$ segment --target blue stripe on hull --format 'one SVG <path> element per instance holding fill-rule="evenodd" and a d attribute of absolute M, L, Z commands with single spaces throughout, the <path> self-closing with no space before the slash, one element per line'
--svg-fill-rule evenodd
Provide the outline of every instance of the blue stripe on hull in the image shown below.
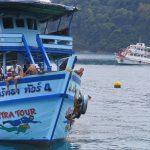
<path fill-rule="evenodd" d="M 65 98 L 69 96 L 66 94 L 62 94 L 60 93 L 58 94 L 47 95 L 35 97 L 22 98 L 20 99 L 6 100 L 0 101 L 0 104 L 8 104 L 15 103 L 24 102 L 31 101 L 35 102 L 33 101 L 38 99 L 36 98 L 40 99 L 38 98 L 42 99 L 38 101 L 42 101 L 41 100 L 43 101 L 48 98 L 49 98 L 50 101 L 52 98 L 62 97 L 66 97 Z"/>
<path fill-rule="evenodd" d="M 57 75 L 52 75 L 38 76 L 32 76 L 23 78 L 19 80 L 18 79 L 18 84 L 21 83 L 36 82 L 44 81 L 49 80 L 55 80 L 64 79 L 65 78 L 65 74 L 55 74 Z M 81 81 L 77 76 L 73 75 L 72 76 L 72 80 L 80 85 L 81 83 Z M 4 86 L 7 84 L 5 82 L 1 82 L 0 85 L 0 86 Z M 12 81 L 11 80 L 10 85 L 13 85 L 15 83 Z"/>
<path fill-rule="evenodd" d="M 36 144 L 47 143 L 48 144 L 51 142 L 56 142 L 57 141 L 64 140 L 64 138 L 61 138 L 56 140 L 42 139 L 35 139 L 25 140 L 19 139 L 21 140 L 10 140 L 6 139 L 0 140 L 0 142 L 10 142 L 10 143 L 12 142 L 15 143 L 13 142 L 20 143 L 28 143 L 26 144 L 30 143 L 33 144 L 31 143 Z M 40 142 L 41 143 L 39 143 L 39 142 Z M 7 144 L 8 144 L 9 143 L 7 143 Z"/>
<path fill-rule="evenodd" d="M 64 79 L 65 78 L 65 74 L 57 74 L 53 75 L 48 75 L 40 76 L 42 75 L 38 76 L 32 76 L 23 78 L 19 80 L 18 79 L 18 84 L 21 83 L 36 82 L 44 81 L 51 80 L 57 80 Z M 4 86 L 7 84 L 5 82 L 1 82 L 0 85 L 0 86 Z M 10 85 L 13 85 L 15 83 L 11 82 L 10 81 Z"/>

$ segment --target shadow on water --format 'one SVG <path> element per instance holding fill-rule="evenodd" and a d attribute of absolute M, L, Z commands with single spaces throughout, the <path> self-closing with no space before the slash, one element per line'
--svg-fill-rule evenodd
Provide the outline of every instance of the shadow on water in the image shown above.
<path fill-rule="evenodd" d="M 54 142 L 50 144 L 44 144 L 46 145 L 42 144 L 23 144 L 8 142 L 0 142 L 0 150 L 76 150 L 80 149 L 80 146 L 76 144 L 72 144 L 68 141 L 66 140 L 62 140 L 60 141 Z"/>

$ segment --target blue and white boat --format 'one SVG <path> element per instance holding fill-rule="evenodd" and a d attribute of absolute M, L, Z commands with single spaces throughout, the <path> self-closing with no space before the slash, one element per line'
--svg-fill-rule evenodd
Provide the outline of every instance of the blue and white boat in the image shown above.
<path fill-rule="evenodd" d="M 29 59 L 31 63 L 39 66 L 40 70 L 43 70 L 43 73 L 34 75 L 26 76 L 18 80 L 17 92 L 13 82 L 10 82 L 9 91 L 6 90 L 6 85 L 5 80 L 0 82 L 0 141 L 15 141 L 38 142 L 51 142 L 60 139 L 64 139 L 68 135 L 73 123 L 71 117 L 73 115 L 75 107 L 76 107 L 75 102 L 80 99 L 80 110 L 75 118 L 79 118 L 81 114 L 85 114 L 89 97 L 81 94 L 80 88 L 81 80 L 79 75 L 73 71 L 76 60 L 72 46 L 73 39 L 70 35 L 70 26 L 73 15 L 77 10 L 77 7 L 68 6 L 52 3 L 49 1 L 41 2 L 43 1 L 30 1 L 24 0 L 20 1 L 2 0 L 0 2 L 0 61 L 3 67 L 3 72 L 6 76 L 6 68 L 11 64 L 12 60 L 16 60 L 19 65 L 23 66 L 26 59 Z M 49 26 L 47 24 L 54 21 L 58 21 L 57 31 L 47 34 L 43 31 Z M 66 66 L 67 70 L 59 70 L 59 64 L 61 58 L 68 58 L 67 64 Z M 63 29 L 59 29 L 63 17 L 67 17 L 69 21 L 67 28 Z M 52 60 L 57 64 L 57 70 L 53 71 Z M 42 30 L 40 26 L 46 23 L 46 27 Z"/>

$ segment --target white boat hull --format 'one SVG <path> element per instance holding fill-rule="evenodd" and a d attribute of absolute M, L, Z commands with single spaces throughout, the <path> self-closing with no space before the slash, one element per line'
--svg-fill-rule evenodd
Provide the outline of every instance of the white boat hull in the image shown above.
<path fill-rule="evenodd" d="M 146 65 L 150 64 L 150 62 L 146 61 L 133 59 L 124 57 L 125 58 L 121 57 L 116 57 L 116 60 L 118 64 L 129 65 Z"/>

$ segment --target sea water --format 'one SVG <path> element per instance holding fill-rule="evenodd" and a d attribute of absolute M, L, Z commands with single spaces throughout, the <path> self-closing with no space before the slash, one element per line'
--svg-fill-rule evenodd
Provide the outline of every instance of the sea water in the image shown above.
<path fill-rule="evenodd" d="M 81 116 L 80 119 L 76 119 L 72 130 L 70 134 L 65 141 L 59 141 L 52 144 L 48 146 L 39 146 L 23 144 L 0 143 L 0 150 L 150 150 L 150 66 L 129 66 L 125 66 L 117 65 L 113 57 L 109 57 L 100 55 L 92 55 L 88 58 L 87 55 L 79 55 L 79 62 L 81 63 L 76 65 L 76 68 L 85 67 L 84 75 L 82 77 L 82 93 L 89 94 L 92 98 L 88 104 L 88 108 L 86 114 Z M 114 83 L 119 80 L 122 83 L 122 87 L 119 89 L 114 88 Z M 84 64 L 83 57 L 88 59 L 86 59 L 86 65 Z M 90 63 L 94 60 L 94 64 Z M 103 62 L 102 64 L 99 62 Z"/>

